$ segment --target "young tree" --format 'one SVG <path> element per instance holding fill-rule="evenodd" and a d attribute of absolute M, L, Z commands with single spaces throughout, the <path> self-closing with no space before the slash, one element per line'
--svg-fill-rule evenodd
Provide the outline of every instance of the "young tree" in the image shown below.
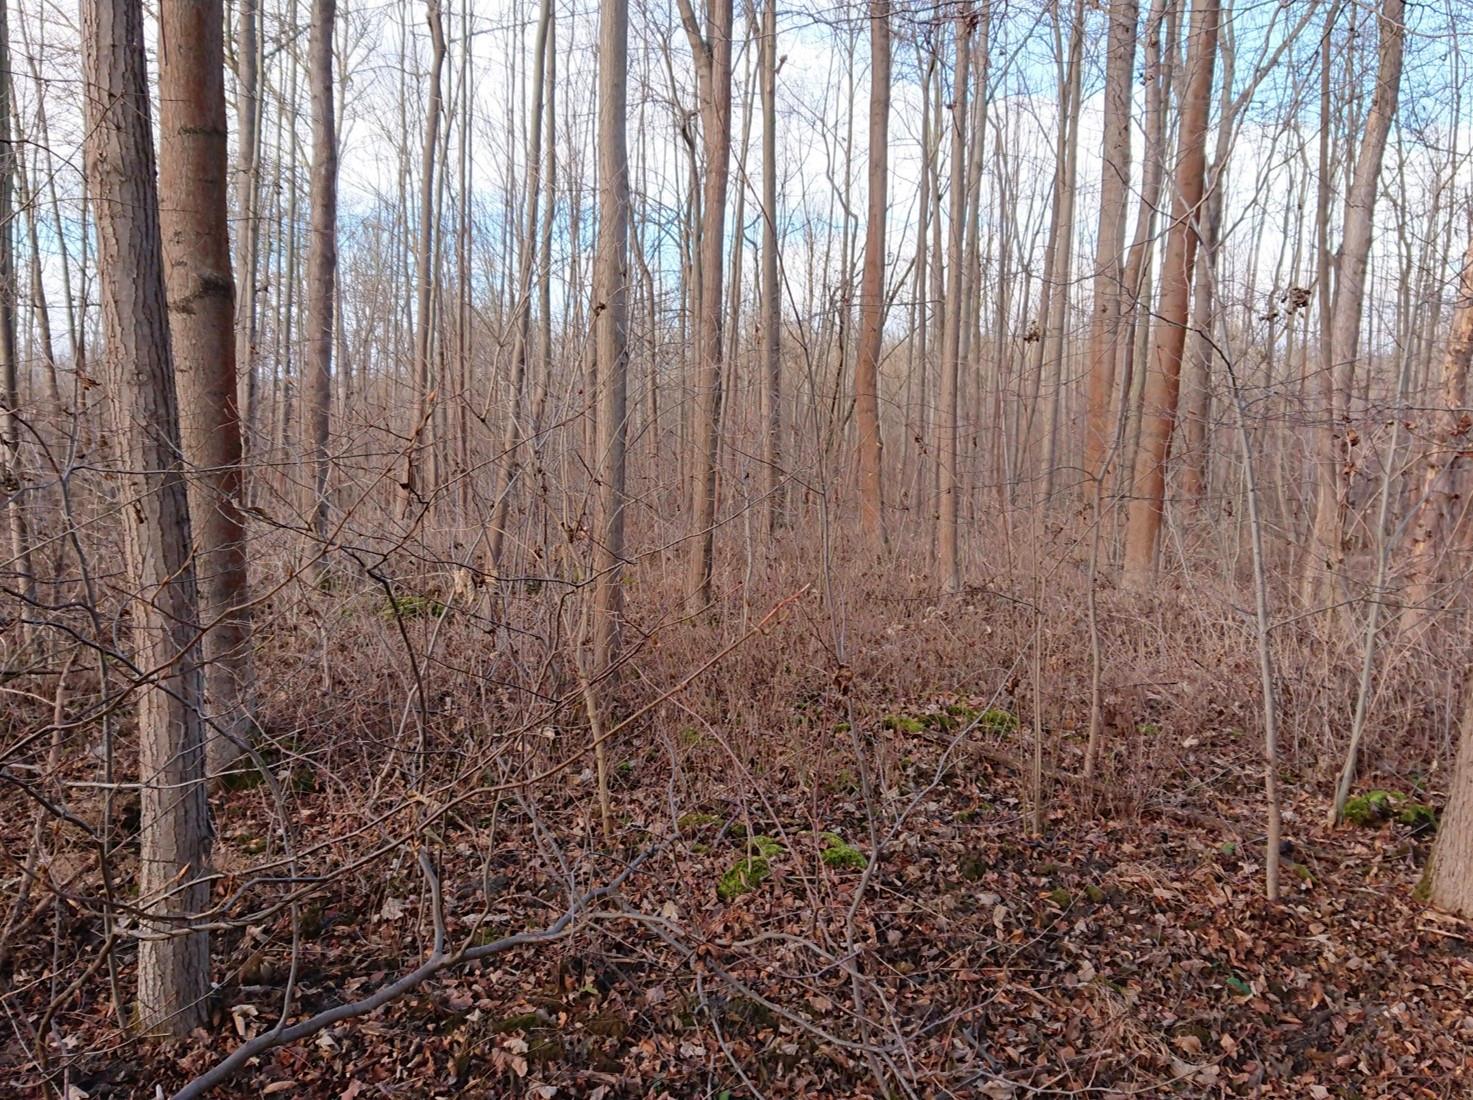
<path fill-rule="evenodd" d="M 310 188 L 310 234 L 307 259 L 305 356 L 307 424 L 313 467 L 313 531 L 318 540 L 316 568 L 321 571 L 327 548 L 329 508 L 327 491 L 334 318 L 337 270 L 337 191 L 338 155 L 333 83 L 333 44 L 337 0 L 312 0 L 308 61 L 313 137 Z"/>
<path fill-rule="evenodd" d="M 704 31 L 688 0 L 678 0 L 681 17 L 695 61 L 698 80 L 705 172 L 702 197 L 699 258 L 700 296 L 697 312 L 698 371 L 692 458 L 691 535 L 689 542 L 686 587 L 687 608 L 694 613 L 710 603 L 711 593 L 724 352 L 723 327 L 723 268 L 725 245 L 725 213 L 731 143 L 732 0 L 706 0 Z"/>
<path fill-rule="evenodd" d="M 204 1020 L 208 990 L 208 933 L 189 930 L 190 917 L 206 908 L 209 851 L 195 580 L 165 291 L 141 0 L 86 0 L 81 11 L 86 128 L 84 173 L 96 217 L 98 277 L 108 368 L 127 514 L 126 545 L 133 588 L 130 603 L 134 663 L 145 677 L 138 694 L 140 811 L 139 906 L 144 914 L 138 957 L 139 1020 L 146 1031 L 182 1036 Z"/>
<path fill-rule="evenodd" d="M 860 295 L 860 332 L 855 371 L 855 415 L 857 438 L 861 528 L 873 544 L 883 539 L 882 447 L 878 394 L 879 385 L 878 370 L 882 350 L 885 303 L 885 223 L 887 215 L 888 125 L 890 102 L 891 40 L 889 20 L 889 0 L 871 0 L 869 17 L 871 36 L 871 72 L 868 156 L 868 216 Z"/>
<path fill-rule="evenodd" d="M 1182 359 L 1185 345 L 1205 170 L 1205 145 L 1217 47 L 1219 16 L 1217 0 L 1194 0 L 1190 24 L 1190 53 L 1188 82 L 1184 92 L 1175 177 L 1172 217 L 1160 274 L 1161 285 L 1153 360 L 1147 371 L 1141 443 L 1136 458 L 1133 489 L 1127 520 L 1127 536 L 1122 581 L 1128 588 L 1145 589 L 1154 575 L 1157 543 L 1165 504 L 1165 477 L 1177 407 Z"/>
<path fill-rule="evenodd" d="M 159 42 L 161 226 L 173 361 L 179 395 L 184 455 L 192 469 L 189 492 L 205 664 L 205 700 L 211 727 L 206 736 L 206 764 L 212 775 L 235 760 L 248 733 L 251 674 L 246 535 L 240 504 L 242 439 L 237 400 L 233 289 L 228 218 L 229 167 L 224 80 L 224 16 L 222 0 L 164 0 L 160 8 Z"/>
<path fill-rule="evenodd" d="M 1462 712 L 1457 755 L 1446 808 L 1438 825 L 1437 839 L 1426 869 L 1424 881 L 1429 899 L 1446 910 L 1473 918 L 1473 669 L 1469 669 L 1462 680 Z"/>

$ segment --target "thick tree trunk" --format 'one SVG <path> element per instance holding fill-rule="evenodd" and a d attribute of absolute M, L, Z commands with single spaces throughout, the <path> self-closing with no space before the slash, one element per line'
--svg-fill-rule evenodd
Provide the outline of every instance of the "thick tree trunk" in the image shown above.
<path fill-rule="evenodd" d="M 158 934 L 139 941 L 138 986 L 141 1025 L 146 1031 L 181 1036 L 205 1021 L 209 988 L 207 933 L 187 932 L 189 916 L 206 908 L 209 849 L 195 579 L 191 556 L 186 483 L 180 457 L 179 417 L 170 347 L 140 0 L 85 0 L 82 11 L 83 78 L 86 113 L 85 175 L 96 218 L 99 283 L 108 370 L 127 508 L 126 545 L 133 586 L 130 603 L 134 662 L 146 677 L 138 698 L 140 809 L 139 904 L 142 930 Z"/>
<path fill-rule="evenodd" d="M 858 450 L 858 475 L 861 527 L 867 539 L 876 544 L 883 540 L 882 446 L 878 394 L 885 308 L 885 221 L 887 216 L 888 148 L 888 124 L 890 98 L 891 43 L 888 0 L 871 0 L 870 12 L 871 50 L 871 75 L 868 153 L 868 216 L 860 295 L 860 336 L 855 371 L 855 414 Z"/>
<path fill-rule="evenodd" d="M 1158 539 L 1164 511 L 1166 472 L 1179 393 L 1181 364 L 1185 345 L 1205 172 L 1205 146 L 1218 36 L 1218 0 L 1194 0 L 1189 37 L 1192 43 L 1188 82 L 1184 92 L 1173 203 L 1173 217 L 1162 262 L 1155 347 L 1147 372 L 1142 418 L 1142 438 L 1136 458 L 1131 501 L 1128 512 L 1123 584 L 1139 590 L 1148 586 L 1154 574 Z"/>
<path fill-rule="evenodd" d="M 330 414 L 335 295 L 337 272 L 337 191 L 338 157 L 333 82 L 333 32 L 336 15 L 336 0 L 313 0 L 308 49 L 313 137 L 310 191 L 310 233 L 307 263 L 305 355 L 308 440 L 313 466 L 313 531 L 319 541 L 319 577 L 327 550 L 329 510 L 328 487 Z"/>
<path fill-rule="evenodd" d="M 1473 668 L 1464 677 L 1459 747 L 1446 808 L 1438 825 L 1438 835 L 1425 875 L 1427 894 L 1431 901 L 1443 909 L 1467 917 L 1473 917 Z"/>
<path fill-rule="evenodd" d="M 235 760 L 249 734 L 249 697 L 251 689 L 250 615 L 247 606 L 247 549 L 243 514 L 240 509 L 242 444 L 235 364 L 234 298 L 228 222 L 229 166 L 223 59 L 224 17 L 222 0 L 163 0 L 159 31 L 161 229 L 173 359 L 179 395 L 184 455 L 191 469 L 189 492 L 205 666 L 205 700 L 210 727 L 206 735 L 206 765 L 213 775 Z"/>

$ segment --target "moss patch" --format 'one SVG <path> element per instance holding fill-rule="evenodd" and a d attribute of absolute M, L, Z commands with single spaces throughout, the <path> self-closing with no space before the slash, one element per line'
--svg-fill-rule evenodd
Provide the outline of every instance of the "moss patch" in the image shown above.
<path fill-rule="evenodd" d="M 825 865 L 835 869 L 862 870 L 868 865 L 867 857 L 860 850 L 845 842 L 837 833 L 827 832 L 821 835 L 824 843 L 820 857 Z"/>

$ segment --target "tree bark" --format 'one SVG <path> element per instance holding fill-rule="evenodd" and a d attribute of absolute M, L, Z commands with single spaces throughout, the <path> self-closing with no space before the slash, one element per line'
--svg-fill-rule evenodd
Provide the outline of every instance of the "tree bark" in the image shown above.
<path fill-rule="evenodd" d="M 1403 596 L 1404 626 L 1418 626 L 1439 609 L 1433 602 L 1439 575 L 1439 560 L 1451 541 L 1460 493 L 1461 467 L 1473 421 L 1467 409 L 1467 376 L 1473 357 L 1473 234 L 1470 238 L 1461 273 L 1448 341 L 1442 363 L 1441 392 L 1442 406 L 1436 436 L 1424 457 L 1420 495 L 1406 536 L 1407 580 Z"/>
<path fill-rule="evenodd" d="M 767 0 L 764 6 L 762 30 L 759 45 L 760 91 L 763 129 L 762 148 L 763 243 L 761 265 L 761 323 L 764 388 L 764 452 L 767 531 L 774 532 L 785 519 L 782 425 L 781 316 L 777 222 L 776 105 L 777 43 L 776 0 Z"/>
<path fill-rule="evenodd" d="M 1356 465 L 1350 440 L 1350 403 L 1357 358 L 1376 201 L 1385 146 L 1397 110 L 1404 48 L 1404 0 L 1384 0 L 1379 19 L 1378 69 L 1372 101 L 1350 183 L 1346 193 L 1342 235 L 1330 319 L 1327 371 L 1322 378 L 1322 414 L 1326 418 L 1317 466 L 1315 518 L 1310 553 L 1306 554 L 1303 592 L 1307 607 L 1335 601 L 1335 587 L 1344 567 L 1344 526 L 1350 482 Z"/>
<path fill-rule="evenodd" d="M 1447 806 L 1438 825 L 1437 839 L 1425 873 L 1425 883 L 1429 899 L 1443 909 L 1467 917 L 1473 917 L 1473 669 L 1469 669 L 1464 678 L 1459 744 Z"/>
<path fill-rule="evenodd" d="M 437 243 L 435 220 L 435 193 L 436 167 L 442 106 L 442 73 L 446 49 L 439 0 L 426 0 L 426 17 L 431 37 L 431 66 L 428 81 L 429 91 L 421 157 L 419 216 L 415 253 L 416 287 L 412 413 L 408 426 L 403 475 L 400 482 L 400 514 L 407 517 L 414 508 L 429 505 L 424 492 L 420 454 L 425 437 L 429 437 L 428 450 L 433 477 L 434 431 L 430 422 L 437 397 L 437 383 L 431 361 L 433 333 L 433 294 L 438 267 L 435 258 Z"/>
<path fill-rule="evenodd" d="M 327 547 L 329 511 L 328 487 L 330 415 L 337 251 L 337 191 L 338 157 L 333 81 L 333 34 L 336 15 L 336 0 L 313 0 L 308 48 L 313 138 L 310 187 L 310 233 L 307 263 L 305 355 L 308 440 L 313 466 L 313 531 L 319 542 L 317 550 L 318 578 L 322 576 Z"/>
<path fill-rule="evenodd" d="M 731 65 L 733 0 L 707 0 L 705 32 L 697 22 L 689 0 L 679 0 L 681 17 L 696 61 L 705 159 L 698 265 L 701 283 L 697 322 L 697 368 L 691 515 L 692 531 L 688 546 L 686 595 L 688 612 L 694 613 L 711 603 L 724 346 L 723 335 L 723 277 L 725 213 L 731 142 Z"/>
<path fill-rule="evenodd" d="M 233 762 L 250 733 L 251 636 L 247 594 L 247 550 L 244 517 L 240 509 L 242 438 L 237 401 L 233 285 L 229 231 L 229 165 L 224 78 L 224 14 L 222 0 L 162 0 L 159 25 L 160 153 L 161 228 L 174 370 L 179 395 L 184 456 L 191 469 L 189 492 L 201 621 L 207 718 L 206 765 L 212 775 Z"/>
<path fill-rule="evenodd" d="M 134 662 L 145 676 L 138 698 L 140 809 L 139 904 L 143 931 L 158 934 L 139 940 L 138 997 L 143 1030 L 181 1036 L 205 1021 L 209 988 L 207 933 L 181 931 L 208 903 L 209 828 L 206 798 L 195 575 L 190 554 L 190 527 L 168 327 L 141 0 L 86 0 L 82 9 L 83 80 L 86 117 L 85 176 L 96 219 L 99 289 L 116 435 L 120 441 L 127 556 L 133 584 L 130 600 Z"/>
<path fill-rule="evenodd" d="M 1194 0 L 1190 27 L 1191 57 L 1179 133 L 1172 220 L 1160 274 L 1161 283 L 1153 360 L 1147 371 L 1141 443 L 1136 456 L 1133 490 L 1128 511 L 1123 584 L 1138 590 L 1146 588 L 1154 575 L 1158 540 L 1165 503 L 1165 481 L 1178 400 L 1205 174 L 1205 147 L 1218 36 L 1218 0 Z"/>
<path fill-rule="evenodd" d="M 1122 309 L 1123 260 L 1126 202 L 1131 176 L 1131 122 L 1138 11 L 1138 0 L 1112 0 L 1110 11 L 1104 114 L 1104 143 L 1096 253 L 1093 281 L 1093 309 L 1089 334 L 1088 400 L 1083 465 L 1086 478 L 1103 479 L 1106 459 L 1116 435 L 1112 416 Z"/>
<path fill-rule="evenodd" d="M 966 205 L 965 185 L 968 90 L 970 79 L 970 41 L 975 18 L 968 3 L 956 18 L 956 55 L 953 91 L 949 213 L 946 270 L 946 295 L 936 429 L 937 492 L 938 504 L 937 532 L 938 578 L 943 594 L 960 593 L 961 577 L 958 537 L 959 498 L 958 435 L 961 332 L 965 314 L 962 301 L 965 276 L 963 259 Z"/>
<path fill-rule="evenodd" d="M 882 444 L 878 395 L 885 309 L 885 285 L 888 160 L 888 120 L 890 104 L 891 41 L 888 0 L 870 0 L 871 71 L 868 158 L 868 216 L 860 295 L 860 335 L 855 371 L 855 413 L 858 449 L 858 475 L 861 529 L 872 545 L 883 541 Z"/>

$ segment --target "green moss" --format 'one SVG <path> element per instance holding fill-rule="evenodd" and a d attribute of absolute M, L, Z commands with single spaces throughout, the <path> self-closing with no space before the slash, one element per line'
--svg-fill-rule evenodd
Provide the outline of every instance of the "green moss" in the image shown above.
<path fill-rule="evenodd" d="M 1051 904 L 1060 909 L 1067 909 L 1072 904 L 1073 898 L 1071 893 L 1067 890 L 1061 887 L 1057 887 L 1050 891 L 1047 897 Z"/>
<path fill-rule="evenodd" d="M 977 724 L 980 729 L 988 732 L 1002 734 L 1015 732 L 1019 727 L 1019 718 L 1005 709 L 993 707 L 986 710 L 977 718 Z"/>
<path fill-rule="evenodd" d="M 921 719 L 906 715 L 887 715 L 882 722 L 883 727 L 900 733 L 911 734 L 921 733 L 925 728 L 925 724 Z"/>
<path fill-rule="evenodd" d="M 1100 904 L 1106 900 L 1106 894 L 1102 887 L 1095 884 L 1090 884 L 1085 887 L 1085 894 L 1089 901 L 1096 904 Z"/>
<path fill-rule="evenodd" d="M 858 849 L 847 843 L 836 833 L 828 832 L 821 835 L 825 845 L 820 855 L 824 864 L 835 869 L 863 870 L 867 865 L 867 857 Z"/>
<path fill-rule="evenodd" d="M 1398 808 L 1396 816 L 1398 823 L 1419 832 L 1429 831 L 1435 829 L 1437 825 L 1437 813 L 1431 806 L 1424 803 L 1407 801 Z"/>
<path fill-rule="evenodd" d="M 969 853 L 963 855 L 958 862 L 958 869 L 963 879 L 972 882 L 980 881 L 987 873 L 989 865 L 985 858 L 979 853 Z"/>
<path fill-rule="evenodd" d="M 776 857 L 784 852 L 782 845 L 771 837 L 757 833 L 751 837 L 749 842 L 759 856 L 769 859 Z"/>
<path fill-rule="evenodd" d="M 1363 827 L 1376 825 L 1393 815 L 1393 795 L 1389 791 L 1377 789 L 1350 798 L 1346 802 L 1343 813 L 1343 819 L 1353 825 Z"/>
<path fill-rule="evenodd" d="M 692 812 L 682 815 L 677 821 L 677 827 L 682 832 L 699 830 L 721 824 L 721 818 L 717 815 L 706 812 Z"/>
<path fill-rule="evenodd" d="M 945 706 L 945 712 L 962 723 L 970 723 L 979 716 L 979 712 L 975 709 L 966 705 L 953 703 Z"/>
<path fill-rule="evenodd" d="M 427 617 L 437 619 L 444 615 L 447 609 L 445 604 L 433 597 L 408 594 L 394 594 L 385 600 L 379 611 L 380 617 L 389 622 Z"/>
<path fill-rule="evenodd" d="M 516 1031 L 526 1031 L 543 1026 L 544 1022 L 542 1015 L 534 1011 L 514 1015 L 492 1023 L 491 1029 L 494 1033 L 501 1034 Z"/>
<path fill-rule="evenodd" d="M 742 858 L 724 873 L 717 882 L 717 895 L 723 902 L 728 902 L 755 889 L 770 877 L 771 869 L 769 859 L 759 856 Z"/>

